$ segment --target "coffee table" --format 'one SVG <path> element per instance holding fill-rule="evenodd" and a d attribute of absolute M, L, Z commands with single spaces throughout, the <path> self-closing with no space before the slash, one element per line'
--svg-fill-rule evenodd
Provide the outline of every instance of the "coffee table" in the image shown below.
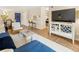
<path fill-rule="evenodd" d="M 18 34 L 22 35 L 23 38 L 26 38 L 26 41 L 30 42 L 31 40 L 32 42 L 32 38 L 33 32 L 29 30 L 24 30 L 22 31 Z"/>

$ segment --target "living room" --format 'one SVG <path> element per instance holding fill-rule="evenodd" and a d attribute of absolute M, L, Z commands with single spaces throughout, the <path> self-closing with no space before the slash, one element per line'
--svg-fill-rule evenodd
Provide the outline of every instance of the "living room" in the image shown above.
<path fill-rule="evenodd" d="M 60 44 L 58 45 L 63 47 L 61 48 L 59 47 L 58 49 L 58 46 L 54 47 L 53 45 L 55 51 L 72 51 L 72 50 L 75 51 L 79 51 L 79 46 L 78 48 L 79 43 L 78 39 L 79 40 L 78 36 L 79 34 L 78 25 L 79 25 L 78 21 L 79 15 L 78 17 L 79 13 L 79 7 L 72 6 L 74 7 L 68 6 L 49 6 L 51 7 L 45 6 L 47 7 L 43 6 L 45 7 L 41 6 L 43 7 L 39 6 L 32 6 L 34 7 L 30 6 L 25 7 L 27 6 L 18 6 L 20 7 L 16 6 L 17 7 L 13 6 L 7 6 L 3 7 L 0 7 L 0 12 L 1 18 L 0 16 L 1 21 L 0 25 L 1 24 L 0 28 L 1 26 L 2 30 L 1 28 L 0 32 L 5 32 L 5 29 L 6 29 L 6 33 L 7 31 L 14 40 L 15 42 L 15 44 L 17 48 L 25 44 L 24 42 L 27 42 L 27 41 L 28 40 L 28 42 L 32 39 L 31 38 L 31 35 L 37 36 L 38 35 L 39 38 L 39 35 L 45 38 L 42 39 L 46 38 L 47 41 L 51 41 L 57 43 L 54 45 Z M 71 26 L 73 28 L 72 32 L 74 33 L 66 34 L 68 33 L 64 34 L 66 33 L 62 34 L 65 36 L 60 35 L 58 35 L 62 33 L 57 34 L 59 33 L 54 31 L 51 31 L 51 24 L 52 20 L 51 22 L 52 18 L 51 13 L 52 11 L 61 10 L 67 9 L 71 9 L 73 8 L 77 9 L 75 10 L 76 12 L 76 19 L 74 23 L 72 25 L 72 21 L 71 23 L 67 22 L 69 23 L 65 22 L 59 22 L 57 23 L 57 22 L 53 24 L 56 26 L 55 24 L 58 24 L 63 23 L 61 24 L 65 25 L 63 24 Z M 50 44 L 47 42 L 48 44 L 45 43 L 46 41 L 45 42 L 42 40 L 43 41 L 39 40 L 42 42 L 52 48 L 52 46 L 50 46 L 54 43 Z M 28 37 L 27 40 L 26 39 L 26 36 L 28 36 Z M 20 39 L 25 39 L 25 40 L 18 40 Z M 37 34 L 37 35 L 32 34 L 34 33 Z M 2 25 L 2 21 L 3 23 L 3 27 Z M 18 33 L 20 33 L 19 35 L 18 37 Z M 8 28 L 3 28 L 5 27 L 4 26 L 6 27 Z M 49 19 L 48 20 L 48 21 L 45 20 Z M 28 35 L 26 34 L 27 32 L 28 34 Z M 29 40 L 28 39 L 30 38 L 30 40 Z M 74 29 L 75 27 L 75 31 Z M 67 36 L 68 35 L 70 36 Z M 55 49 L 56 47 L 56 50 Z"/>
<path fill-rule="evenodd" d="M 27 41 L 29 42 L 31 39 L 32 31 L 30 34 L 30 30 L 34 29 L 32 28 L 36 28 L 40 30 L 47 28 L 46 27 L 46 21 L 48 14 L 47 16 L 49 9 L 49 7 L 44 7 L 38 6 L 40 7 L 34 6 L 35 7 L 29 6 L 27 7 L 23 6 L 25 7 L 21 6 L 18 6 L 14 7 L 16 6 L 10 7 L 11 6 L 7 6 L 3 7 L 0 7 L 1 9 L 0 13 L 1 12 L 0 16 L 1 15 L 0 19 L 1 17 L 1 22 L 0 20 L 1 24 L 2 27 L 1 28 L 2 30 L 0 32 L 5 34 L 2 34 L 0 35 L 2 39 L 2 37 L 5 39 L 6 39 L 5 36 L 11 36 L 12 40 L 13 38 L 14 44 L 13 45 L 12 45 L 14 49 L 15 49 L 14 45 L 16 45 L 17 48 L 25 44 L 26 42 Z M 6 48 L 2 46 L 7 46 L 5 47 L 9 46 L 8 48 L 11 48 L 9 47 L 11 46 L 7 45 L 7 43 L 12 43 L 12 41 L 9 42 L 7 39 L 6 43 L 5 40 L 4 40 L 0 41 L 3 42 L 1 43 L 2 47 L 1 45 L 1 50 L 5 51 L 7 49 L 3 49 Z M 28 39 L 26 40 L 26 35 Z M 28 40 L 29 38 L 30 35 L 30 40 Z M 4 33 L 7 32 L 8 34 Z M 7 38 L 10 39 L 10 37 Z M 50 51 L 52 50 L 50 49 L 49 49 Z M 25 40 L 22 40 L 23 39 Z M 4 43 L 5 42 L 5 45 Z"/>

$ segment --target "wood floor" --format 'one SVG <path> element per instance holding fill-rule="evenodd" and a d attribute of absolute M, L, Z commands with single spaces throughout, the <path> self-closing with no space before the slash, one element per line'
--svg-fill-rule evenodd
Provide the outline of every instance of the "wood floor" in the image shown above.
<path fill-rule="evenodd" d="M 72 51 L 78 52 L 79 50 L 79 41 L 75 41 L 75 44 L 73 46 L 72 41 L 73 40 L 65 38 L 55 35 L 56 34 L 49 35 L 48 30 L 47 28 L 42 30 L 37 29 L 33 28 L 30 30 L 44 37 L 49 39 L 50 40 L 58 43 L 68 48 L 74 50 Z M 62 52 L 62 51 L 61 50 L 61 52 Z"/>

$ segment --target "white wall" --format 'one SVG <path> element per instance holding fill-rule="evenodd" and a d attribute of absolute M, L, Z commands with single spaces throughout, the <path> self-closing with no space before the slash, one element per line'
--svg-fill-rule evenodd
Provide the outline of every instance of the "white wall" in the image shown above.
<path fill-rule="evenodd" d="M 41 29 L 42 29 L 46 28 L 46 23 L 45 22 L 47 18 L 48 18 L 46 13 L 49 11 L 45 10 L 48 8 L 46 7 L 41 7 L 41 25 L 40 23 Z"/>
<path fill-rule="evenodd" d="M 74 8 L 78 9 L 78 7 L 76 6 L 53 6 L 52 10 L 54 11 L 55 10 L 60 10 L 65 9 Z"/>
<path fill-rule="evenodd" d="M 28 11 L 28 15 L 30 19 L 32 17 L 35 16 L 39 16 L 41 13 L 41 7 L 40 6 L 36 6 L 32 7 L 34 6 L 28 6 L 30 7 L 26 7 Z"/>

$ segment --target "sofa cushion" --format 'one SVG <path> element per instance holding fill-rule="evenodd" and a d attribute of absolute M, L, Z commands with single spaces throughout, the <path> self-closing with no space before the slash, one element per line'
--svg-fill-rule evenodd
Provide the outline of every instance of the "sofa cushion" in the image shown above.
<path fill-rule="evenodd" d="M 9 48 L 15 49 L 16 48 L 12 39 L 8 33 L 3 33 L 1 34 L 0 35 L 0 50 L 6 49 Z"/>

